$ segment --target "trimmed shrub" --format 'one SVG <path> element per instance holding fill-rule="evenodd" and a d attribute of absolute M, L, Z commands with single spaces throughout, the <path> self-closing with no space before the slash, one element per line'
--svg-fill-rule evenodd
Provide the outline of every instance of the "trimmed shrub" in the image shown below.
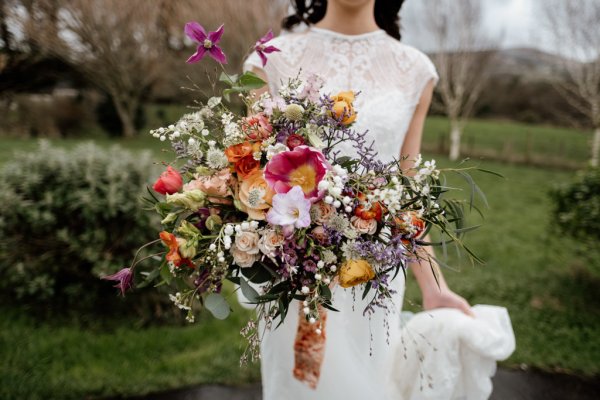
<path fill-rule="evenodd" d="M 600 276 L 600 251 L 597 246 L 600 239 L 600 168 L 589 168 L 578 172 L 573 180 L 552 191 L 551 196 L 554 204 L 553 211 L 553 218 L 561 233 L 571 237 L 577 242 L 577 246 L 586 260 L 589 267 Z"/>
<path fill-rule="evenodd" d="M 116 310 L 135 310 L 143 314 L 149 309 L 155 309 L 160 302 L 155 295 L 143 292 L 127 297 L 126 301 L 119 300 L 111 282 L 100 280 L 101 276 L 114 272 L 130 262 L 136 249 L 142 244 L 156 238 L 156 226 L 151 213 L 144 211 L 139 203 L 154 170 L 149 153 L 134 154 L 116 147 L 103 149 L 91 143 L 82 144 L 70 151 L 53 147 L 43 140 L 36 151 L 20 154 L 0 169 L 0 286 L 3 295 L 8 295 L 12 302 L 25 303 L 35 309 L 103 313 L 112 313 Z"/>

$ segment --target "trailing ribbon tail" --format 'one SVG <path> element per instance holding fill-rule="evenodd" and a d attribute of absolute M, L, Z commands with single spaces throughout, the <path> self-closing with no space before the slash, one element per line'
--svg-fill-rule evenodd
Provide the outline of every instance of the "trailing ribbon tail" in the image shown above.
<path fill-rule="evenodd" d="M 311 389 L 316 389 L 320 376 L 321 368 L 324 358 L 326 338 L 326 329 L 327 312 L 323 307 L 319 306 L 319 321 L 313 325 L 307 320 L 303 310 L 302 303 L 299 303 L 299 319 L 298 328 L 294 345 L 295 359 L 293 374 L 296 379 L 307 384 Z M 317 328 L 321 330 L 317 334 Z"/>

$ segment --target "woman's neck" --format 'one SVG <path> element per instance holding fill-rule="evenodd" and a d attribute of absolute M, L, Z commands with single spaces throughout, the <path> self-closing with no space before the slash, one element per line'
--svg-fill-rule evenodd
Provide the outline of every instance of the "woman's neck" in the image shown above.
<path fill-rule="evenodd" d="M 326 29 L 348 35 L 357 35 L 375 31 L 379 29 L 374 16 L 374 0 L 360 6 L 354 7 L 341 6 L 337 2 L 333 1 L 328 2 L 326 13 L 322 20 L 315 24 L 316 27 Z"/>

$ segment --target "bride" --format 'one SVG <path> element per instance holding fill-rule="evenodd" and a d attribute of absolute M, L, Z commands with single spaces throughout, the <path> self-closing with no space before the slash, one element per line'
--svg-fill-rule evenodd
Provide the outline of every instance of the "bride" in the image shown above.
<path fill-rule="evenodd" d="M 328 312 L 326 349 L 318 387 L 314 390 L 293 378 L 294 344 L 298 322 L 297 313 L 290 313 L 281 327 L 266 332 L 261 345 L 261 362 L 264 400 L 313 399 L 322 400 L 448 398 L 486 398 L 491 390 L 488 383 L 483 392 L 462 387 L 466 385 L 459 371 L 464 365 L 449 365 L 448 349 L 458 350 L 449 337 L 438 340 L 439 332 L 448 331 L 440 324 L 459 325 L 471 332 L 470 326 L 476 319 L 474 311 L 466 300 L 448 288 L 441 272 L 437 269 L 437 283 L 429 263 L 414 262 L 409 266 L 421 288 L 424 310 L 445 309 L 445 314 L 428 313 L 427 319 L 436 319 L 436 327 L 426 320 L 409 329 L 400 330 L 400 314 L 404 290 L 404 279 L 401 275 L 393 281 L 394 294 L 392 312 L 376 312 L 370 319 L 362 316 L 366 303 L 350 289 L 334 288 L 333 303 L 341 312 Z M 310 27 L 306 31 L 284 34 L 268 43 L 282 50 L 271 55 L 265 67 L 255 52 L 245 61 L 244 69 L 253 71 L 268 82 L 268 90 L 275 96 L 281 84 L 291 77 L 317 74 L 325 80 L 325 89 L 331 93 L 347 90 L 360 92 L 355 104 L 360 115 L 354 128 L 358 131 L 368 130 L 382 161 L 408 156 L 402 167 L 406 169 L 420 152 L 423 127 L 438 77 L 434 66 L 425 54 L 400 42 L 399 13 L 403 0 L 295 0 L 292 4 L 296 12 L 283 21 L 284 28 L 290 31 L 302 22 Z M 492 371 L 482 379 L 488 381 Z M 476 364 L 467 368 L 476 369 L 480 367 Z M 493 330 L 484 337 L 494 336 Z M 425 344 L 415 338 L 425 338 Z M 429 366 L 425 372 L 420 366 Z M 432 252 L 427 246 L 423 251 Z"/>

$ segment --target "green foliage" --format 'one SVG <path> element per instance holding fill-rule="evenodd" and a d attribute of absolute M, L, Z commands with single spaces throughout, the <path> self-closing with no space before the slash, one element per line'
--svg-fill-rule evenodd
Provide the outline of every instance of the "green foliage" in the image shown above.
<path fill-rule="evenodd" d="M 139 199 L 147 184 L 153 169 L 149 153 L 134 155 L 117 147 L 103 149 L 91 143 L 80 144 L 70 151 L 53 147 L 42 141 L 35 151 L 16 155 L 14 159 L 4 165 L 0 173 L 0 285 L 4 295 L 11 296 L 13 300 L 40 308 L 47 306 L 81 310 L 92 310 L 102 299 L 103 309 L 116 300 L 116 293 L 110 282 L 102 281 L 98 277 L 114 272 L 131 261 L 134 248 L 155 236 L 150 214 L 141 209 Z"/>

